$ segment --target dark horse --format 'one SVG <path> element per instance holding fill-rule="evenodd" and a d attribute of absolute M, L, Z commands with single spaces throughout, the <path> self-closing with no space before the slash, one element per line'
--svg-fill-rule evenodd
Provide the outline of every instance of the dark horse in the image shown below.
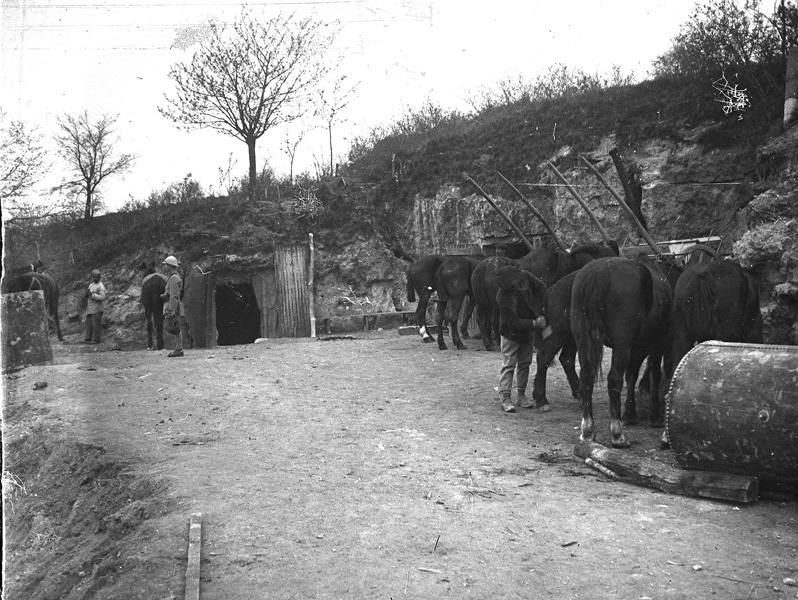
<path fill-rule="evenodd" d="M 419 258 L 410 265 L 406 271 L 407 285 L 407 297 L 409 302 L 415 302 L 418 293 L 418 304 L 416 310 L 416 317 L 420 335 L 425 342 L 430 342 L 434 340 L 427 331 L 426 320 L 426 313 L 430 298 L 436 290 L 435 275 L 445 257 L 440 255 L 428 255 Z"/>
<path fill-rule="evenodd" d="M 490 351 L 500 344 L 499 325 L 500 318 L 496 300 L 496 295 L 498 288 L 496 281 L 496 273 L 502 267 L 508 265 L 518 265 L 517 261 L 504 256 L 492 256 L 479 263 L 474 269 L 472 274 L 471 283 L 475 304 L 477 322 L 485 349 Z"/>
<path fill-rule="evenodd" d="M 612 245 L 584 244 L 576 247 L 567 253 L 558 249 L 546 248 L 538 248 L 517 260 L 521 268 L 534 274 L 539 278 L 549 287 L 569 273 L 579 270 L 589 262 L 598 258 L 613 257 L 619 256 L 619 250 L 617 244 L 613 242 Z"/>
<path fill-rule="evenodd" d="M 453 256 L 444 258 L 435 275 L 435 285 L 438 294 L 437 339 L 439 349 L 446 350 L 447 346 L 444 340 L 443 324 L 447 314 L 450 326 L 450 330 L 453 344 L 460 350 L 465 349 L 465 345 L 461 342 L 461 336 L 466 339 L 470 337 L 467 330 L 468 323 L 474 310 L 474 294 L 472 288 L 472 274 L 476 266 L 484 259 L 480 257 Z M 466 304 L 459 328 L 458 322 L 464 301 Z"/>
<path fill-rule="evenodd" d="M 137 267 L 144 272 L 140 300 L 144 308 L 147 325 L 148 349 L 153 349 L 153 329 L 155 329 L 157 345 L 157 350 L 162 350 L 164 346 L 163 327 L 164 322 L 163 305 L 161 294 L 165 293 L 167 278 L 162 274 L 155 271 L 155 264 L 153 260 L 149 265 L 143 262 Z"/>
<path fill-rule="evenodd" d="M 63 341 L 58 310 L 59 300 L 59 286 L 51 276 L 31 269 L 38 265 L 35 264 L 12 270 L 9 278 L 3 282 L 3 293 L 12 293 L 39 290 L 43 291 L 46 308 L 49 316 L 53 319 L 58 340 Z M 42 268 L 40 260 L 37 268 Z M 15 271 L 22 274 L 13 275 Z"/>
<path fill-rule="evenodd" d="M 670 323 L 670 334 L 672 341 L 670 356 L 666 369 L 666 375 L 670 375 L 672 371 L 694 344 L 709 340 L 757 343 L 763 343 L 763 323 L 759 305 L 759 293 L 754 281 L 737 263 L 726 260 L 718 260 L 689 267 L 678 280 L 675 288 Z"/>
<path fill-rule="evenodd" d="M 643 359 L 650 358 L 652 383 L 649 421 L 652 426 L 661 426 L 663 419 L 659 401 L 659 386 L 661 375 L 661 359 L 665 350 L 672 291 L 661 268 L 643 254 L 634 260 L 615 258 L 590 262 L 578 272 L 573 283 L 570 320 L 572 333 L 577 345 L 580 364 L 579 388 L 583 411 L 580 440 L 595 440 L 595 425 L 592 412 L 592 399 L 593 387 L 600 370 L 604 344 L 612 348 L 612 363 L 607 377 L 610 409 L 610 429 L 613 447 L 624 448 L 630 445 L 624 434 L 621 418 L 621 394 L 625 374 L 628 387 L 634 387 Z M 634 405 L 627 396 L 626 417 L 634 420 Z"/>
<path fill-rule="evenodd" d="M 537 248 L 526 255 L 518 259 L 517 263 L 521 269 L 536 275 L 549 288 L 566 275 L 579 269 L 593 260 L 601 258 L 618 256 L 618 246 L 614 242 L 608 246 L 596 244 L 586 244 L 578 246 L 569 252 L 547 248 Z M 485 265 L 485 267 L 480 267 L 472 283 L 476 298 L 477 319 L 486 349 L 492 350 L 494 341 L 498 342 L 498 311 L 495 300 L 496 296 L 495 271 L 500 265 Z M 488 328 L 494 328 L 495 340 Z M 490 321 L 480 316 L 489 315 Z"/>

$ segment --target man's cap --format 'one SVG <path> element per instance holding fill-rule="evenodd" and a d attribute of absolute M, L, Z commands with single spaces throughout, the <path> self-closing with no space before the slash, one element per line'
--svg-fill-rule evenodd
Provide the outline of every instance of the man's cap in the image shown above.
<path fill-rule="evenodd" d="M 94 269 L 91 273 L 92 276 L 97 276 L 101 275 L 99 269 Z"/>
<path fill-rule="evenodd" d="M 163 264 L 172 265 L 170 266 L 178 267 L 178 261 L 176 257 L 169 255 L 163 262 Z"/>

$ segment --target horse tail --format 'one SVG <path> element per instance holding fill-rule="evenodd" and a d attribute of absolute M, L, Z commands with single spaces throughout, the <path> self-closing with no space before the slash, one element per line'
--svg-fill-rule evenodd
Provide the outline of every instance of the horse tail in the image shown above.
<path fill-rule="evenodd" d="M 710 273 L 706 270 L 697 274 L 691 279 L 685 292 L 683 304 L 677 309 L 681 312 L 680 316 L 687 330 L 691 332 L 697 340 L 714 339 L 716 329 L 716 315 L 714 310 L 717 300 Z"/>
<path fill-rule="evenodd" d="M 583 331 L 578 342 L 585 355 L 586 363 L 582 368 L 586 368 L 590 376 L 591 384 L 600 376 L 605 334 L 604 323 L 606 312 L 606 296 L 609 280 L 607 273 L 595 270 L 588 273 L 582 281 L 579 291 L 580 306 L 572 308 L 572 315 L 582 319 Z"/>
<path fill-rule="evenodd" d="M 646 314 L 650 313 L 651 310 L 654 303 L 654 292 L 655 282 L 650 269 L 646 267 L 642 269 L 641 294 L 642 296 L 643 308 Z"/>
<path fill-rule="evenodd" d="M 407 298 L 409 302 L 415 302 L 416 300 L 415 291 L 412 279 L 411 268 L 412 270 L 412 265 L 406 270 L 406 280 Z"/>

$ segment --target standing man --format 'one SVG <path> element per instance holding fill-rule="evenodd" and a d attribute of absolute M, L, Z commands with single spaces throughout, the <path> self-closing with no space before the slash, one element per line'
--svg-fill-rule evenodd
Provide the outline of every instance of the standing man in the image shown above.
<path fill-rule="evenodd" d="M 86 323 L 85 343 L 94 344 L 99 344 L 101 340 L 101 323 L 104 306 L 104 302 L 106 298 L 106 289 L 101 281 L 101 274 L 98 269 L 94 269 L 91 274 L 92 281 L 85 292 L 85 296 L 88 300 L 87 306 Z"/>
<path fill-rule="evenodd" d="M 171 357 L 180 357 L 184 356 L 182 335 L 183 311 L 182 296 L 183 282 L 178 270 L 178 262 L 176 257 L 170 255 L 163 262 L 164 267 L 167 280 L 165 293 L 161 297 L 164 302 L 164 313 L 165 319 L 176 318 L 179 330 L 175 335 L 175 349 L 166 356 Z"/>
<path fill-rule="evenodd" d="M 533 402 L 524 395 L 529 377 L 529 370 L 534 350 L 534 330 L 545 328 L 546 322 L 542 309 L 546 286 L 536 276 L 513 265 L 507 265 L 497 270 L 496 279 L 498 289 L 496 298 L 500 314 L 500 327 L 502 362 L 499 385 L 501 407 L 504 412 L 515 412 L 516 408 L 511 396 L 514 376 L 517 390 L 517 405 L 523 408 L 532 408 Z M 548 403 L 537 407 L 545 411 L 549 410 Z"/>

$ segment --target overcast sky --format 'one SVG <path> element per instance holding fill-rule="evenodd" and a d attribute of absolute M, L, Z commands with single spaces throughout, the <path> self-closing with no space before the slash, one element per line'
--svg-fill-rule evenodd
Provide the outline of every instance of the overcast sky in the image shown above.
<path fill-rule="evenodd" d="M 668 49 L 681 24 L 686 21 L 696 0 L 671 0 L 667 2 L 572 0 L 566 2 L 439 0 L 334 0 L 310 2 L 249 2 L 252 12 L 267 19 L 280 11 L 337 23 L 340 30 L 334 49 L 346 55 L 341 70 L 360 85 L 342 117 L 346 122 L 334 128 L 334 152 L 344 155 L 353 135 L 365 135 L 375 126 L 389 124 L 407 109 L 419 107 L 428 99 L 447 108 L 469 111 L 468 97 L 500 79 L 520 75 L 530 79 L 550 65 L 561 63 L 590 72 L 607 73 L 614 64 L 645 79 L 653 60 Z M 86 0 L 2 0 L 2 72 L 0 104 L 10 119 L 19 119 L 35 127 L 49 139 L 55 132 L 56 118 L 65 113 L 118 114 L 119 150 L 139 155 L 135 167 L 122 178 L 107 181 L 100 188 L 109 210 L 119 209 L 130 196 L 140 200 L 191 172 L 206 190 L 219 191 L 218 167 L 226 167 L 231 151 L 236 175 L 246 174 L 248 166 L 245 144 L 215 131 L 180 132 L 156 108 L 165 105 L 164 94 L 173 95 L 174 85 L 167 75 L 171 64 L 189 60 L 195 47 L 175 47 L 178 32 L 213 18 L 230 21 L 240 14 L 241 2 L 219 0 L 203 2 L 129 0 L 117 3 Z M 286 129 L 277 129 L 266 133 L 258 142 L 258 162 L 267 161 L 278 174 L 288 174 L 288 158 L 283 149 Z M 314 162 L 327 160 L 326 134 L 319 130 L 300 145 L 294 171 L 313 170 Z"/>

